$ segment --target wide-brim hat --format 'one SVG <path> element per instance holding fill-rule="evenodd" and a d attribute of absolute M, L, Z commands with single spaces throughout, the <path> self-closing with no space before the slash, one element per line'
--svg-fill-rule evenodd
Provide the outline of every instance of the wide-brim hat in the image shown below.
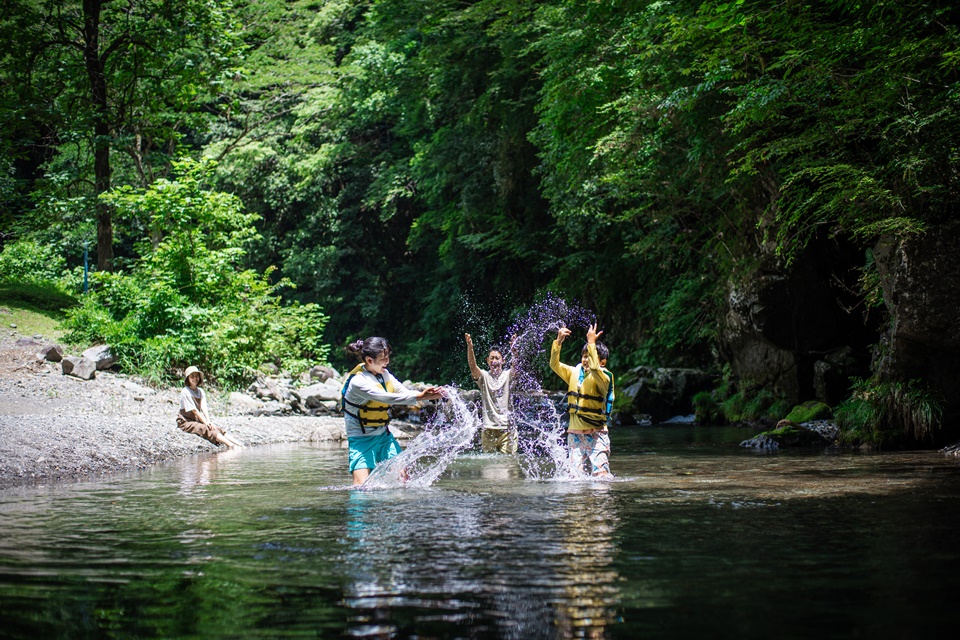
<path fill-rule="evenodd" d="M 200 374 L 200 381 L 203 382 L 203 374 L 201 370 L 195 366 L 189 366 L 184 373 L 184 380 L 187 380 L 191 374 L 196 373 Z"/>

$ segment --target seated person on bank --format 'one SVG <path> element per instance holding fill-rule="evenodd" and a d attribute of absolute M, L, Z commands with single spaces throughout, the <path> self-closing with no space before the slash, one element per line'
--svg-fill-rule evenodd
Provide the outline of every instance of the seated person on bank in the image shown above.
<path fill-rule="evenodd" d="M 222 428 L 213 424 L 207 404 L 205 393 L 199 386 L 202 382 L 203 376 L 201 371 L 195 366 L 189 366 L 185 372 L 185 385 L 180 395 L 180 408 L 177 417 L 177 426 L 183 431 L 197 435 L 217 445 L 223 445 L 229 448 L 243 448 L 242 443 L 226 434 Z"/>

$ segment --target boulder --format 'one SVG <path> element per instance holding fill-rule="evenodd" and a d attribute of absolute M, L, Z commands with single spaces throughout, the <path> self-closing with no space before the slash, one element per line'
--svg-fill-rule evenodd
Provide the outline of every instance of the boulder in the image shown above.
<path fill-rule="evenodd" d="M 61 362 L 63 358 L 63 351 L 61 346 L 53 344 L 55 345 L 45 345 L 37 354 L 37 359 L 51 362 Z"/>
<path fill-rule="evenodd" d="M 247 392 L 265 401 L 273 400 L 278 402 L 283 401 L 289 392 L 285 393 L 278 383 L 276 379 L 267 377 L 259 379 L 248 388 Z"/>
<path fill-rule="evenodd" d="M 764 434 L 760 434 L 752 438 L 742 441 L 739 446 L 741 447 L 765 450 L 778 450 L 780 446 L 778 441 L 776 439 Z"/>
<path fill-rule="evenodd" d="M 316 365 L 309 370 L 309 377 L 312 379 L 318 379 L 321 383 L 331 379 L 339 379 L 340 375 L 336 370 L 331 367 L 323 365 Z"/>
<path fill-rule="evenodd" d="M 108 369 L 116 363 L 116 358 L 112 353 L 109 345 L 97 345 L 88 349 L 83 352 L 82 357 L 93 362 L 96 369 L 101 370 Z"/>
<path fill-rule="evenodd" d="M 253 413 L 263 408 L 264 404 L 258 400 L 246 394 L 238 392 L 230 392 L 228 399 L 228 405 L 233 408 L 243 412 Z"/>
<path fill-rule="evenodd" d="M 740 447 L 770 450 L 776 450 L 784 447 L 807 446 L 824 446 L 832 444 L 839 435 L 839 430 L 834 423 L 827 421 L 821 421 L 798 423 L 785 419 L 778 422 L 774 430 L 761 433 L 750 439 L 740 442 Z"/>
<path fill-rule="evenodd" d="M 74 369 L 80 362 L 82 358 L 75 356 L 66 356 L 62 358 L 61 364 L 62 374 L 67 375 L 71 374 Z"/>
<path fill-rule="evenodd" d="M 315 415 L 339 415 L 339 401 L 322 401 L 319 406 L 312 409 L 310 412 Z"/>
<path fill-rule="evenodd" d="M 255 415 L 276 415 L 289 412 L 289 406 L 275 400 L 271 400 L 264 403 L 262 407 L 256 410 Z"/>
<path fill-rule="evenodd" d="M 317 427 L 311 434 L 309 439 L 313 442 L 334 442 L 346 440 L 345 428 L 342 423 L 334 425 L 326 424 Z"/>
<path fill-rule="evenodd" d="M 280 373 L 279 367 L 275 364 L 270 362 L 266 362 L 261 364 L 259 368 L 260 371 L 269 375 L 274 376 Z"/>
<path fill-rule="evenodd" d="M 340 398 L 341 387 L 340 383 L 333 379 L 329 379 L 325 382 L 319 383 L 293 390 L 308 408 L 317 408 L 327 401 L 338 401 Z"/>
<path fill-rule="evenodd" d="M 95 379 L 97 369 L 95 361 L 85 358 L 72 356 L 63 357 L 61 364 L 63 374 L 86 380 Z"/>
<path fill-rule="evenodd" d="M 660 368 L 638 367 L 629 371 L 621 377 L 617 386 L 618 404 L 621 424 L 631 423 L 624 417 L 637 416 L 650 416 L 655 421 L 665 420 L 678 415 L 687 415 L 693 413 L 692 397 L 700 392 L 712 389 L 716 383 L 713 375 L 701 370 L 689 368 Z M 629 405 L 624 404 L 624 398 L 629 399 Z"/>
<path fill-rule="evenodd" d="M 134 393 L 135 394 L 142 397 L 156 394 L 156 392 L 153 388 L 146 387 L 130 381 L 124 381 L 119 385 L 123 388 Z"/>

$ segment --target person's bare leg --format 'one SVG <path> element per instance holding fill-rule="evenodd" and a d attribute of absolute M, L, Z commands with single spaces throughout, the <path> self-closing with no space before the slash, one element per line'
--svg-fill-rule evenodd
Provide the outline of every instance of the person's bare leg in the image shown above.
<path fill-rule="evenodd" d="M 224 433 L 223 438 L 226 440 L 234 447 L 241 449 L 245 447 L 242 442 L 235 438 Z"/>
<path fill-rule="evenodd" d="M 214 435 L 217 444 L 223 445 L 228 448 L 232 448 L 235 446 L 224 434 L 216 433 Z"/>
<path fill-rule="evenodd" d="M 365 468 L 358 468 L 353 471 L 353 482 L 354 486 L 362 485 L 366 481 L 370 474 L 370 470 Z"/>

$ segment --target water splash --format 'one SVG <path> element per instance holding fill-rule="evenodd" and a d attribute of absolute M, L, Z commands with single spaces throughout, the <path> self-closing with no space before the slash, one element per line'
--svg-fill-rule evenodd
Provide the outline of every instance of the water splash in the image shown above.
<path fill-rule="evenodd" d="M 515 321 L 508 331 L 511 336 L 515 336 L 512 365 L 515 370 L 514 403 L 514 415 L 520 434 L 520 464 L 528 478 L 541 481 L 570 481 L 593 480 L 590 474 L 572 464 L 567 456 L 565 414 L 557 405 L 563 392 L 552 393 L 544 391 L 544 387 L 556 389 L 561 381 L 549 367 L 550 349 L 559 329 L 566 326 L 575 332 L 567 341 L 576 341 L 579 328 L 584 335 L 588 326 L 596 321 L 594 313 L 577 305 L 548 294 L 545 298 L 529 308 L 526 314 Z"/>
<path fill-rule="evenodd" d="M 554 296 L 548 295 L 511 324 L 500 342 L 511 346 L 511 365 L 514 369 L 514 382 L 511 394 L 514 405 L 514 420 L 519 433 L 519 449 L 517 459 L 527 478 L 536 481 L 596 481 L 589 473 L 571 464 L 567 454 L 565 414 L 556 406 L 563 392 L 544 392 L 544 377 L 552 378 L 548 388 L 560 387 L 559 378 L 548 368 L 550 349 L 560 327 L 570 327 L 575 333 L 567 340 L 575 342 L 596 319 L 592 312 Z M 424 426 L 424 431 L 399 455 L 377 466 L 363 485 L 364 489 L 426 488 L 432 485 L 461 452 L 469 448 L 482 424 L 477 406 L 464 400 L 455 386 L 445 387 L 448 396 Z"/>
<path fill-rule="evenodd" d="M 366 489 L 423 488 L 431 486 L 454 460 L 460 452 L 471 446 L 481 423 L 476 405 L 465 401 L 454 387 L 444 387 L 447 396 L 441 401 L 437 411 L 429 418 L 422 433 L 415 438 L 402 453 L 377 466 L 362 486 Z"/>

